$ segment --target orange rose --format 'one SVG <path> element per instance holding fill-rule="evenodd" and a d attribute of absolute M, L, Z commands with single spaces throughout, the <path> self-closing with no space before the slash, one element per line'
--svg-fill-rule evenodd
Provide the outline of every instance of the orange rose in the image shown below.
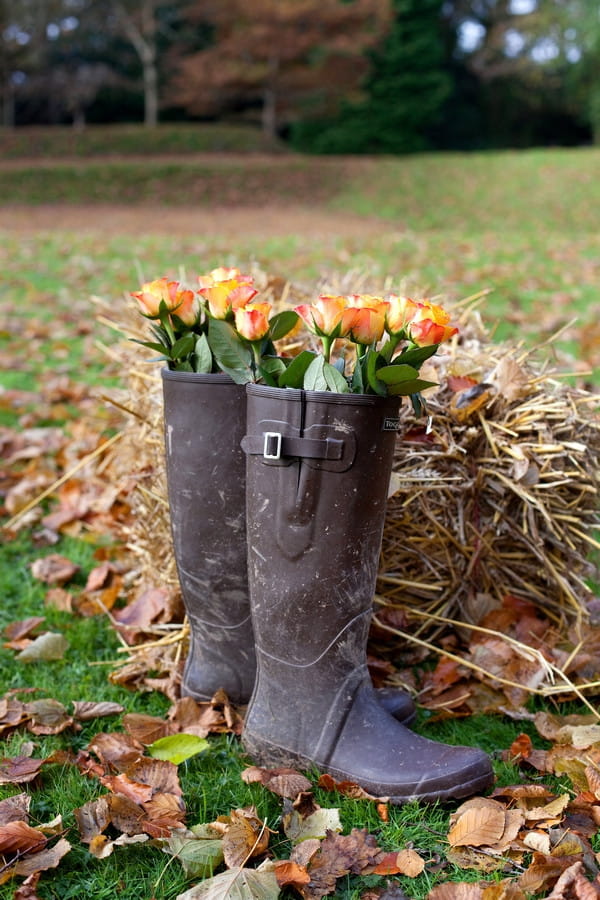
<path fill-rule="evenodd" d="M 408 297 L 392 294 L 387 297 L 387 306 L 386 327 L 390 335 L 397 335 L 404 331 L 409 322 L 411 322 L 420 305 Z"/>
<path fill-rule="evenodd" d="M 419 346 L 430 346 L 435 344 L 439 344 L 450 339 L 454 334 L 458 333 L 458 329 L 449 325 L 441 324 L 436 323 L 433 319 L 423 319 L 415 323 L 415 321 L 411 322 L 408 327 L 408 334 L 411 341 Z"/>
<path fill-rule="evenodd" d="M 385 326 L 385 308 L 378 309 L 367 307 L 357 308 L 351 307 L 345 311 L 342 320 L 342 331 L 352 342 L 367 346 L 379 341 L 383 334 Z"/>
<path fill-rule="evenodd" d="M 144 284 L 139 292 L 131 292 L 132 296 L 137 300 L 141 311 L 144 316 L 155 319 L 159 318 L 161 303 L 164 303 L 168 311 L 174 313 L 187 325 L 193 326 L 197 321 L 200 311 L 199 300 L 193 291 L 181 287 L 180 283 L 176 281 L 170 281 L 166 276 Z"/>
<path fill-rule="evenodd" d="M 213 318 L 222 319 L 228 318 L 232 311 L 249 303 L 258 292 L 250 283 L 245 282 L 241 283 L 235 279 L 216 281 L 212 285 L 206 284 L 205 278 L 199 278 L 200 285 L 199 292 L 207 301 L 209 313 Z"/>
<path fill-rule="evenodd" d="M 321 336 L 334 337 L 340 336 L 342 317 L 346 308 L 346 298 L 342 296 L 322 295 L 312 305 L 304 304 L 294 308 L 305 323 L 310 332 Z"/>
<path fill-rule="evenodd" d="M 243 307 L 239 307 L 234 310 L 235 326 L 240 336 L 252 342 L 261 340 L 269 331 L 269 316 L 271 309 L 271 304 L 267 302 L 259 302 L 261 303 L 249 304 Z"/>

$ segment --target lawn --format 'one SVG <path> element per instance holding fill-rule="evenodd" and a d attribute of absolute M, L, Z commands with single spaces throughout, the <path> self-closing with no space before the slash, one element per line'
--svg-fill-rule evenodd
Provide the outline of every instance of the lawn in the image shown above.
<path fill-rule="evenodd" d="M 451 303 L 486 288 L 492 291 L 479 306 L 485 325 L 499 337 L 533 347 L 564 327 L 560 342 L 538 352 L 585 384 L 600 384 L 599 278 L 600 270 L 600 150 L 556 150 L 490 154 L 421 156 L 397 159 L 229 158 L 129 161 L 124 154 L 138 151 L 133 137 L 119 144 L 120 160 L 101 161 L 102 141 L 93 160 L 80 159 L 76 166 L 43 158 L 35 165 L 20 162 L 7 143 L 4 152 L 11 162 L 0 166 L 0 255 L 3 277 L 0 287 L 0 428 L 17 429 L 58 426 L 73 442 L 111 437 L 119 422 L 98 395 L 119 382 L 119 374 L 99 345 L 114 342 L 114 333 L 95 321 L 94 294 L 109 302 L 117 318 L 141 277 L 205 271 L 219 264 L 253 265 L 314 291 L 345 274 L 350 292 L 353 277 L 363 290 L 395 289 L 441 296 Z M 83 617 L 45 605 L 46 586 L 32 576 L 30 564 L 41 556 L 60 552 L 80 567 L 67 591 L 77 597 L 99 559 L 121 560 L 122 548 L 109 537 L 62 536 L 56 545 L 44 546 L 34 526 L 3 542 L 0 548 L 1 628 L 31 616 L 45 616 L 44 628 L 66 635 L 69 646 L 64 660 L 23 664 L 10 649 L 0 649 L 0 683 L 4 691 L 29 687 L 68 706 L 73 700 L 117 701 L 126 711 L 164 717 L 170 704 L 163 694 L 131 692 L 106 680 L 110 662 L 120 653 L 116 635 L 104 616 Z M 32 784 L 0 786 L 0 800 L 24 791 L 31 795 L 32 824 L 63 816 L 61 828 L 74 847 L 58 866 L 43 873 L 37 891 L 41 899 L 78 897 L 172 900 L 192 884 L 177 861 L 146 844 L 118 847 L 108 859 L 94 859 L 78 839 L 73 810 L 104 793 L 99 783 L 65 761 L 46 764 Z M 514 876 L 514 866 L 488 875 L 445 861 L 450 805 L 422 808 L 415 804 L 389 809 L 389 821 L 382 821 L 372 804 L 316 789 L 315 798 L 324 807 L 339 807 L 343 829 L 367 828 L 385 851 L 413 846 L 428 862 L 425 872 L 414 879 L 400 875 L 398 883 L 408 898 L 426 898 L 434 883 Z M 246 764 L 234 736 L 211 737 L 209 750 L 178 766 L 189 824 L 210 822 L 236 808 L 255 805 L 259 818 L 278 831 L 282 802 L 257 784 L 245 785 L 238 776 Z M 531 723 L 495 716 L 433 723 L 421 712 L 418 729 L 433 739 L 478 744 L 493 755 L 499 785 L 532 781 L 518 767 L 499 759 L 520 733 L 527 732 L 540 749 L 547 747 Z M 24 742 L 34 740 L 33 756 L 45 759 L 57 750 L 82 751 L 97 732 L 122 731 L 121 715 L 82 723 L 82 730 L 35 736 L 17 728 L 0 747 L 0 758 L 24 753 Z M 386 887 L 386 877 L 350 875 L 338 881 L 335 897 L 357 898 Z M 69 463 L 63 450 L 44 461 L 59 476 Z M 275 857 L 289 855 L 289 845 L 279 831 L 270 842 Z M 567 776 L 545 780 L 557 793 L 573 791 Z M 3 883 L 0 856 L 0 899 L 13 897 L 19 880 Z M 23 477 L 35 475 L 37 461 L 15 461 Z M 182 137 L 181 146 L 187 155 L 209 149 Z M 600 850 L 597 836 L 591 837 L 594 852 Z"/>

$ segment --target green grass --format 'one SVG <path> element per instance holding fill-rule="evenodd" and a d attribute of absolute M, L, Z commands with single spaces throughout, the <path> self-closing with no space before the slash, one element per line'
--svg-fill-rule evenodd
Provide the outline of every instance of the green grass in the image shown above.
<path fill-rule="evenodd" d="M 12 159 L 53 157 L 59 159 L 66 156 L 83 157 L 118 155 L 138 155 L 237 152 L 241 153 L 281 149 L 280 145 L 266 139 L 260 130 L 252 126 L 228 124 L 202 123 L 203 124 L 176 125 L 162 124 L 155 129 L 148 129 L 138 125 L 89 126 L 83 130 L 60 126 L 50 127 L 29 127 L 14 129 L 0 128 L 0 158 Z"/>
<path fill-rule="evenodd" d="M 35 424 L 60 424 L 69 430 L 81 413 L 77 404 L 50 403 L 41 411 L 36 395 L 57 374 L 100 391 L 117 377 L 96 343 L 115 341 L 113 333 L 94 323 L 96 308 L 88 299 L 94 293 L 110 301 L 118 320 L 128 291 L 137 288 L 140 269 L 146 279 L 184 269 L 191 275 L 219 264 L 260 264 L 265 270 L 315 289 L 321 277 L 353 270 L 378 289 L 389 276 L 395 289 L 425 290 L 455 299 L 488 287 L 495 289 L 480 308 L 486 324 L 530 347 L 576 314 L 581 318 L 565 345 L 578 355 L 586 327 L 597 320 L 600 247 L 600 151 L 578 150 L 344 161 L 291 158 L 276 164 L 219 160 L 214 165 L 93 161 L 74 170 L 66 165 L 0 171 L 4 203 L 29 203 L 33 218 L 37 202 L 91 203 L 89 227 L 77 233 L 60 228 L 28 234 L 0 231 L 0 355 L 2 388 L 34 392 L 23 408 L 0 403 L 0 425 L 20 427 L 24 411 Z M 159 694 L 133 694 L 106 681 L 110 666 L 89 664 L 114 659 L 119 645 L 103 617 L 85 619 L 44 608 L 45 588 L 31 577 L 30 562 L 48 552 L 63 552 L 82 567 L 72 590 L 79 590 L 95 561 L 92 543 L 65 537 L 57 547 L 40 549 L 26 530 L 0 546 L 0 626 L 31 615 L 45 615 L 47 628 L 64 633 L 70 643 L 64 660 L 40 664 L 20 664 L 13 652 L 0 647 L 0 683 L 4 689 L 30 686 L 65 703 L 74 699 L 119 701 L 130 711 L 164 714 L 169 702 Z M 77 841 L 72 810 L 103 792 L 102 786 L 65 765 L 49 765 L 29 790 L 34 818 L 45 822 L 60 812 L 75 848 L 56 869 L 43 874 L 38 891 L 41 900 L 88 897 L 171 900 L 188 885 L 179 867 L 155 847 L 118 848 L 110 859 L 97 862 Z M 209 751 L 179 768 L 190 823 L 209 821 L 233 808 L 254 803 L 273 829 L 278 827 L 281 802 L 257 786 L 245 786 L 238 776 L 245 763 L 235 738 L 211 738 Z M 428 858 L 444 854 L 450 804 L 424 808 L 415 803 L 392 809 L 389 823 L 382 823 L 371 805 L 316 791 L 323 806 L 340 806 L 344 829 L 367 827 L 387 850 L 410 842 Z M 206 212 L 197 231 L 186 235 L 145 233 L 141 217 L 139 233 L 109 234 L 94 228 L 93 203 L 110 201 L 133 204 L 198 202 Z M 534 736 L 531 724 L 490 717 L 434 723 L 422 713 L 418 730 L 435 740 L 480 745 L 493 754 L 497 777 L 503 785 L 521 780 L 520 772 L 496 757 L 523 729 Z M 211 202 L 255 204 L 258 226 L 261 205 L 276 198 L 281 208 L 281 232 L 262 236 L 251 229 L 233 241 L 210 226 Z M 51 156 L 107 153 L 106 137 L 91 129 L 83 137 L 99 146 L 76 144 L 74 134 L 40 133 L 34 153 Z M 47 755 L 59 747 L 84 747 L 97 731 L 119 729 L 119 717 L 85 724 L 81 733 L 36 739 L 35 756 Z M 301 201 L 326 210 L 328 227 L 297 234 L 287 226 L 285 203 Z M 450 866 L 436 874 L 428 871 L 415 880 L 399 879 L 408 897 L 424 898 L 435 881 L 479 879 L 478 875 Z M 385 884 L 385 878 L 350 878 L 339 885 L 335 897 L 355 900 L 367 887 Z M 365 217 L 365 227 L 344 238 L 332 224 L 336 217 Z M 118 153 L 135 152 L 140 132 L 122 130 Z M 28 735 L 19 732 L 0 745 L 0 755 L 14 755 Z M 272 839 L 275 854 L 285 856 L 290 848 L 280 834 Z M 94 405 L 87 411 L 102 429 L 104 413 Z M 14 896 L 15 884 L 0 885 L 0 900 Z M 186 153 L 188 136 L 181 131 L 174 141 Z M 373 217 L 390 225 L 371 229 Z M 3 786 L 0 799 L 19 790 Z M 1 152 L 18 156 L 16 143 Z"/>

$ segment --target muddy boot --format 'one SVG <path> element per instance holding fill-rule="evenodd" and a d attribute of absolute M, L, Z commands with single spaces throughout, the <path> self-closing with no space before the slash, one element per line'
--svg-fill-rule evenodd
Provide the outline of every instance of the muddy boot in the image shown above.
<path fill-rule="evenodd" d="M 366 667 L 366 647 L 395 438 L 398 401 L 391 398 L 283 389 L 252 385 L 247 386 L 247 434 L 242 445 L 247 455 L 247 516 L 249 584 L 258 663 L 256 686 L 247 712 L 243 741 L 248 753 L 261 765 L 316 766 L 341 780 L 355 781 L 374 794 L 398 803 L 412 799 L 428 800 L 463 797 L 484 790 L 493 782 L 489 758 L 479 749 L 443 745 L 416 735 L 389 715 L 377 701 Z"/>
<path fill-rule="evenodd" d="M 256 666 L 253 633 L 249 608 L 246 561 L 245 506 L 245 459 L 239 444 L 245 432 L 245 390 L 225 375 L 188 373 L 163 369 L 163 384 L 166 462 L 168 493 L 174 550 L 183 599 L 191 629 L 190 646 L 183 677 L 182 694 L 199 700 L 209 699 L 217 689 L 223 688 L 234 703 L 246 703 L 252 691 Z"/>

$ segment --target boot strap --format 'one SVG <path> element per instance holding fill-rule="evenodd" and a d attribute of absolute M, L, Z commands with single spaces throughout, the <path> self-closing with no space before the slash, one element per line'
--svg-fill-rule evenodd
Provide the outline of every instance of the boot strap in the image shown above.
<path fill-rule="evenodd" d="M 331 438 L 316 439 L 288 436 L 275 431 L 269 431 L 259 435 L 248 435 L 243 438 L 241 445 L 245 453 L 252 455 L 260 455 L 267 460 L 277 460 L 283 457 L 296 457 L 325 460 L 341 460 L 344 452 L 344 441 Z"/>

